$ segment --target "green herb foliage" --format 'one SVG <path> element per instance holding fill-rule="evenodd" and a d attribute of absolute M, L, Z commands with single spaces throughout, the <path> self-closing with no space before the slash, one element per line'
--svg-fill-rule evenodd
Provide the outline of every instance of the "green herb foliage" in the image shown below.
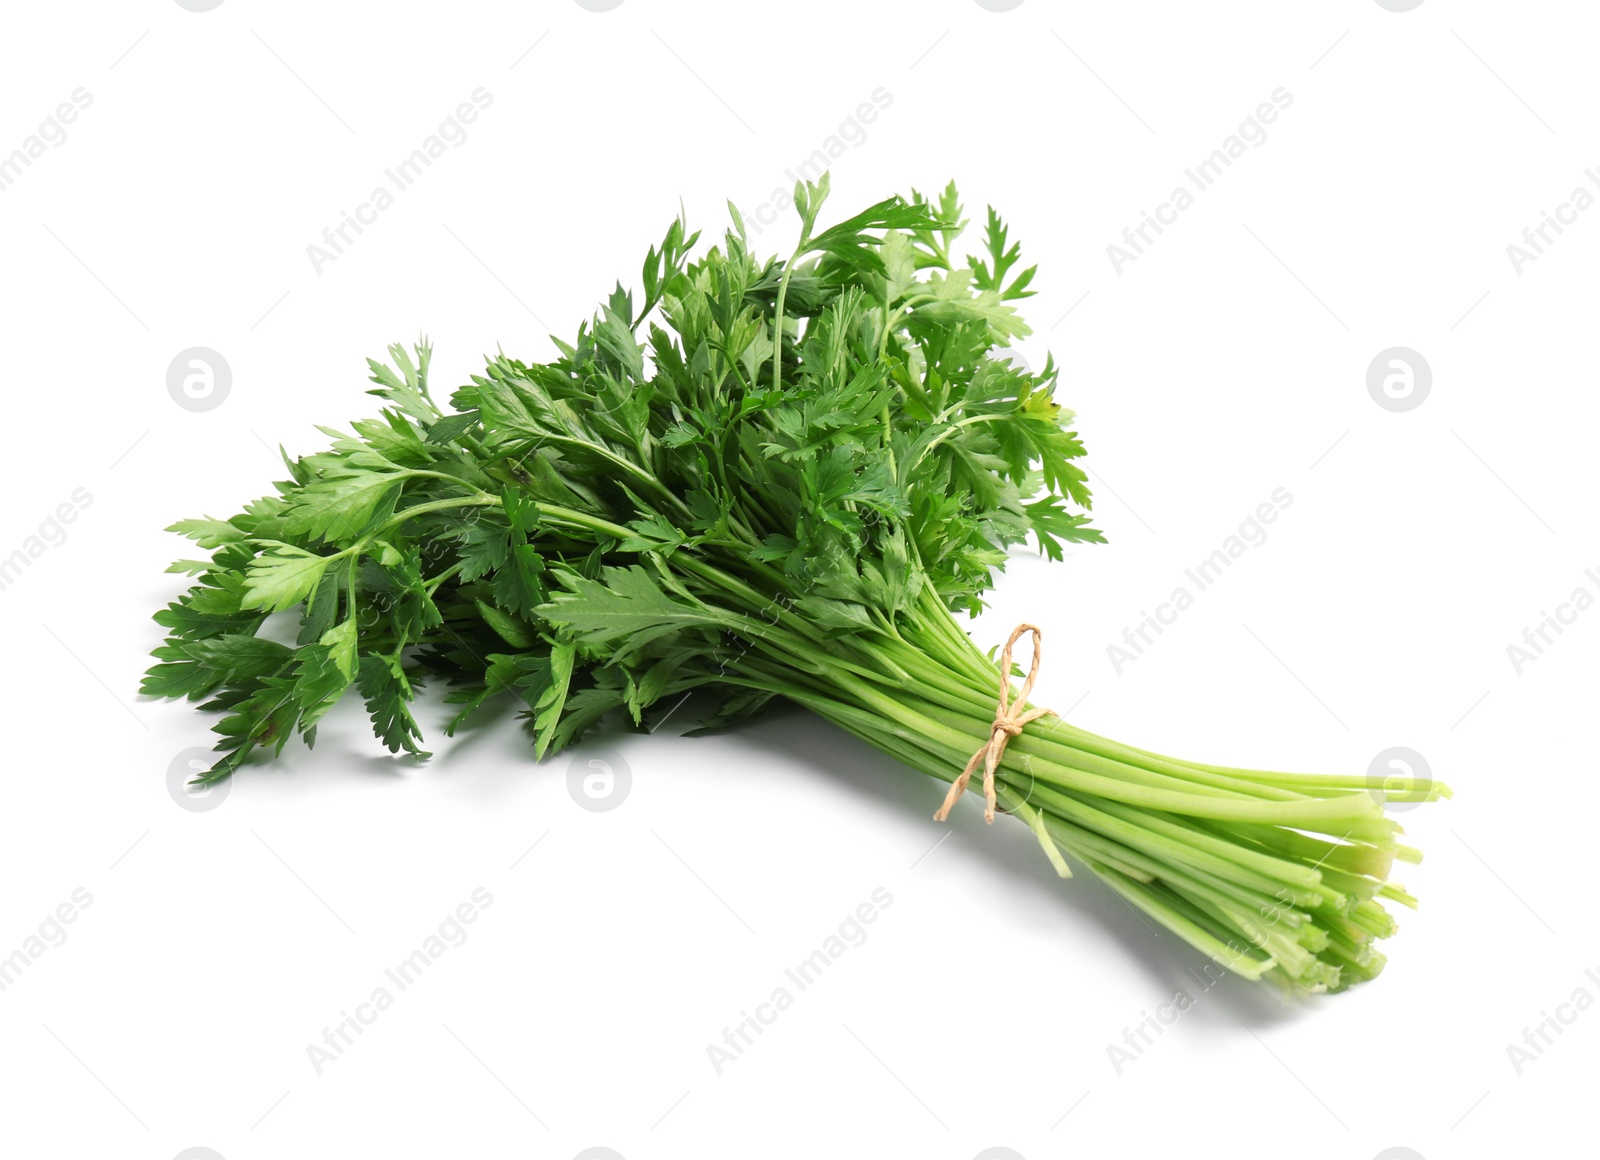
<path fill-rule="evenodd" d="M 449 734 L 496 697 L 520 701 L 539 757 L 562 750 L 611 713 L 639 724 L 699 689 L 720 699 L 701 729 L 736 723 L 776 696 L 800 703 L 916 769 L 949 782 L 988 735 L 996 704 L 997 672 L 952 615 L 976 613 L 1013 547 L 1031 541 L 1054 560 L 1068 543 L 1099 542 L 1072 414 L 1057 402 L 1057 366 L 1030 373 L 1001 352 L 1030 331 L 1016 310 L 1035 276 L 992 208 L 976 255 L 957 257 L 966 222 L 953 184 L 936 199 L 894 197 L 819 230 L 828 181 L 795 188 L 802 234 L 788 260 L 754 256 L 736 210 L 720 244 L 693 258 L 699 239 L 680 218 L 644 261 L 639 299 L 620 285 L 552 362 L 530 364 L 499 354 L 441 409 L 430 392 L 427 342 L 370 365 L 381 414 L 329 434 L 330 450 L 289 462 L 289 478 L 230 520 L 184 520 L 172 526 L 212 555 L 174 565 L 196 584 L 155 617 L 170 633 L 142 690 L 220 711 L 218 760 L 201 781 L 229 777 L 257 747 L 279 752 L 293 733 L 313 743 L 319 721 L 353 686 L 387 749 L 427 757 L 411 703 L 424 677 L 443 679 L 456 712 Z M 1378 899 L 1413 901 L 1385 879 L 1392 859 L 1415 857 L 1361 778 L 1256 772 L 1177 761 L 1099 738 L 1052 717 L 1012 741 L 999 772 L 999 803 L 1029 826 L 1061 873 L 1065 850 L 1135 906 L 1238 974 L 1317 991 L 1375 975 L 1383 960 L 1370 944 L 1393 928 Z M 272 614 L 298 618 L 295 647 L 259 635 Z M 1424 801 L 1447 791 L 1426 781 L 1398 797 Z"/>

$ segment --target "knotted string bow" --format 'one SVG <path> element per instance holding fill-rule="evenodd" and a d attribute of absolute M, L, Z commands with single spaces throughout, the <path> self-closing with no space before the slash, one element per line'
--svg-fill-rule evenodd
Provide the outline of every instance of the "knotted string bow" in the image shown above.
<path fill-rule="evenodd" d="M 934 816 L 935 820 L 944 821 L 955 803 L 966 790 L 973 774 L 981 762 L 984 769 L 985 820 L 992 824 L 996 807 L 995 773 L 1010 739 L 1021 734 L 1028 723 L 1053 711 L 1045 708 L 1024 711 L 1040 668 L 1042 633 L 1038 627 L 1024 623 L 1015 628 L 1004 647 L 999 663 L 999 702 L 988 740 L 972 757 L 961 774 L 952 784 L 941 807 Z M 1033 654 L 1029 670 L 1014 704 L 1010 700 L 1013 647 L 1025 632 L 1033 635 Z"/>

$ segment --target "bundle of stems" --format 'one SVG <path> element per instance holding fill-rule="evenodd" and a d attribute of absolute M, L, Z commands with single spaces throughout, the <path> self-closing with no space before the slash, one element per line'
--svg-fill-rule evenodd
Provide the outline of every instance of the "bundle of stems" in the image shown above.
<path fill-rule="evenodd" d="M 1338 990 L 1383 968 L 1373 942 L 1395 932 L 1382 901 L 1416 904 L 1388 875 L 1394 861 L 1419 860 L 1382 804 L 1444 797 L 1444 785 L 1425 779 L 1385 792 L 1361 777 L 1252 771 L 1183 761 L 1104 739 L 1027 704 L 1032 678 L 1012 692 L 1012 646 L 986 656 L 954 618 L 978 612 L 1010 549 L 1030 539 L 1057 561 L 1065 543 L 1098 542 L 1072 413 L 1057 404 L 1054 360 L 1034 374 L 1003 351 L 1028 331 L 1015 309 L 1034 277 L 991 208 L 980 254 L 959 262 L 952 251 L 965 226 L 956 192 L 890 199 L 819 232 L 828 181 L 795 187 L 801 240 L 788 260 L 755 258 L 740 220 L 701 258 L 681 217 L 644 261 L 642 304 L 620 287 L 552 362 L 526 364 L 499 354 L 441 410 L 431 398 L 427 344 L 370 364 L 383 415 L 330 433 L 331 450 L 286 462 L 291 478 L 232 518 L 185 520 L 173 526 L 213 554 L 173 565 L 197 583 L 155 618 L 170 631 L 143 689 L 220 710 L 218 760 L 202 781 L 228 777 L 259 747 L 278 751 L 296 733 L 313 743 L 319 720 L 353 685 L 388 749 L 424 756 L 411 699 L 423 678 L 443 678 L 458 709 L 450 733 L 495 697 L 521 698 L 538 757 L 561 750 L 615 711 L 641 724 L 652 707 L 704 689 L 720 699 L 700 729 L 726 727 L 780 697 L 803 706 L 912 768 L 981 795 L 1027 825 L 1060 875 L 1073 857 L 1130 904 L 1236 974 L 1302 991 Z M 293 645 L 264 630 L 275 614 L 295 622 Z"/>

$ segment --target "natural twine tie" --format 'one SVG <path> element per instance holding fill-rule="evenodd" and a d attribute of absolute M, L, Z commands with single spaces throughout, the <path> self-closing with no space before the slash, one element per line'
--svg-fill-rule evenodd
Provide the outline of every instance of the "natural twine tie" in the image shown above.
<path fill-rule="evenodd" d="M 949 790 L 943 804 L 934 816 L 935 820 L 944 821 L 955 803 L 966 790 L 973 774 L 981 762 L 984 768 L 985 820 L 990 824 L 994 819 L 996 801 L 995 774 L 1010 739 L 1022 733 L 1024 726 L 1036 719 L 1053 712 L 1045 707 L 1024 712 L 1040 666 L 1042 634 L 1038 627 L 1024 623 L 1017 627 L 1006 642 L 999 661 L 999 702 L 988 740 L 973 756 Z M 1010 700 L 1013 647 L 1025 632 L 1033 635 L 1033 653 L 1029 671 L 1014 704 Z"/>

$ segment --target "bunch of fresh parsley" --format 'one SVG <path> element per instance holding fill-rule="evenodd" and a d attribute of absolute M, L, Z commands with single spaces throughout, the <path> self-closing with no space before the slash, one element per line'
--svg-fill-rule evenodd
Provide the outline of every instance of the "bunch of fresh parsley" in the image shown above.
<path fill-rule="evenodd" d="M 423 756 L 412 695 L 429 676 L 447 684 L 456 729 L 493 697 L 520 699 L 539 757 L 565 748 L 613 711 L 639 724 L 655 704 L 701 689 L 718 699 L 700 728 L 727 726 L 779 696 L 807 707 L 916 769 L 950 782 L 989 736 L 996 709 L 997 670 L 952 616 L 977 613 L 1010 548 L 1031 538 L 1054 559 L 1065 542 L 1098 542 L 1071 414 L 1055 402 L 1055 363 L 1034 374 L 999 352 L 1028 331 L 1015 309 L 1035 275 L 991 208 L 978 256 L 955 255 L 965 223 L 953 184 L 938 199 L 894 197 L 819 231 L 826 179 L 796 187 L 801 239 L 787 260 L 754 256 L 736 210 L 720 245 L 693 259 L 697 240 L 680 217 L 643 262 L 641 302 L 620 286 L 554 361 L 535 365 L 498 355 L 441 410 L 429 394 L 429 346 L 390 348 L 392 365 L 370 363 L 383 410 L 331 436 L 330 450 L 286 463 L 291 478 L 229 520 L 185 520 L 173 526 L 212 555 L 177 563 L 197 584 L 155 617 L 170 633 L 142 690 L 220 710 L 218 760 L 202 781 L 230 776 L 257 747 L 279 751 L 295 732 L 311 744 L 322 716 L 354 686 L 387 748 Z M 1095 737 L 1052 716 L 1014 738 L 998 771 L 999 804 L 1028 824 L 1061 874 L 1069 852 L 1130 902 L 1236 973 L 1306 991 L 1336 988 L 1381 969 L 1372 941 L 1394 927 L 1377 899 L 1414 900 L 1385 880 L 1393 858 L 1415 858 L 1362 779 L 1261 773 L 1177 761 Z M 275 614 L 294 617 L 294 645 L 261 634 Z M 1426 781 L 1394 797 L 1427 801 L 1447 791 Z"/>

